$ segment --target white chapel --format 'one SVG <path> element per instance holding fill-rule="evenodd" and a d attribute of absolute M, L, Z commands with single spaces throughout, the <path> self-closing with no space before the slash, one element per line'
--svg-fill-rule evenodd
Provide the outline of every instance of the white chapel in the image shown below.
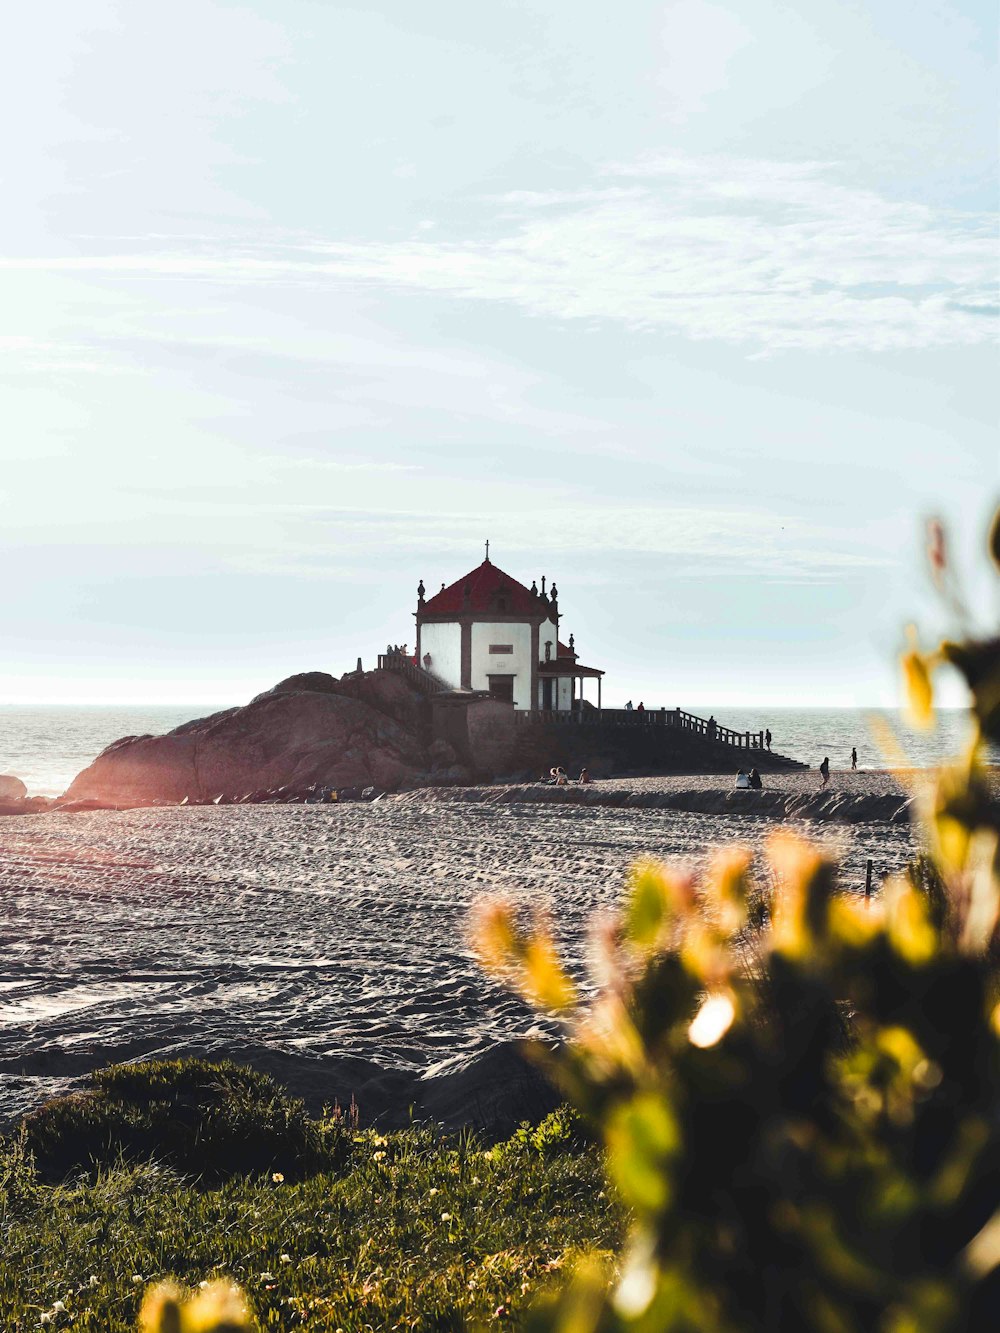
<path fill-rule="evenodd" d="M 602 671 L 579 663 L 572 634 L 565 645 L 560 640 L 560 616 L 556 583 L 546 592 L 546 578 L 528 588 L 490 561 L 488 551 L 482 564 L 427 599 L 423 581 L 418 586 L 415 663 L 454 690 L 483 692 L 512 704 L 516 710 L 572 711 L 587 706 L 600 707 Z M 590 704 L 584 702 L 584 682 L 597 681 L 597 698 Z"/>

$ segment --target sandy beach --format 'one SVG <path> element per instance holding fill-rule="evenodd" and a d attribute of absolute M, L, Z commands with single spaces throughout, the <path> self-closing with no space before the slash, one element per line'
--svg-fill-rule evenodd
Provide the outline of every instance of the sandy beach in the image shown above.
<path fill-rule="evenodd" d="M 272 1068 L 313 1099 L 367 1093 L 371 1111 L 423 1098 L 434 1078 L 460 1078 L 451 1115 L 499 1074 L 495 1065 L 470 1074 L 484 1055 L 541 1028 L 533 1015 L 481 974 L 465 943 L 469 908 L 481 896 L 496 893 L 551 912 L 563 947 L 578 972 L 586 960 L 588 928 L 595 912 L 616 907 L 629 863 L 643 854 L 696 861 L 712 848 L 736 838 L 759 849 L 776 825 L 772 819 L 595 806 L 441 802 L 429 791 L 369 804 L 156 809 L 6 819 L 0 829 L 0 1115 L 8 1118 L 103 1063 L 143 1057 L 204 1053 L 233 1055 Z M 810 824 L 810 832 L 842 857 L 844 889 L 861 890 L 869 856 L 880 875 L 903 866 L 914 847 L 907 824 Z M 728 779 L 684 778 L 622 779 L 627 789 L 728 791 Z M 891 776 L 834 774 L 834 783 L 881 796 L 897 790 Z M 781 778 L 788 791 L 816 789 L 815 773 Z"/>

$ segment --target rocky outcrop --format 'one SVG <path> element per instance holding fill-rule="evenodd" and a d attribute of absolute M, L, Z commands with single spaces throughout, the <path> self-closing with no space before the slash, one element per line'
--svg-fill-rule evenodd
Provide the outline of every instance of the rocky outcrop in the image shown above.
<path fill-rule="evenodd" d="M 384 711 L 342 691 L 336 678 L 316 671 L 289 678 L 245 705 L 186 723 L 164 736 L 127 737 L 115 742 L 75 779 L 63 797 L 67 803 L 84 801 L 123 806 L 213 800 L 220 795 L 235 797 L 260 789 L 281 787 L 304 788 L 316 784 L 333 787 L 370 786 L 391 790 L 426 776 L 429 761 L 419 736 Z"/>
<path fill-rule="evenodd" d="M 27 795 L 27 789 L 23 781 L 12 775 L 0 775 L 0 804 L 10 804 L 24 800 Z"/>

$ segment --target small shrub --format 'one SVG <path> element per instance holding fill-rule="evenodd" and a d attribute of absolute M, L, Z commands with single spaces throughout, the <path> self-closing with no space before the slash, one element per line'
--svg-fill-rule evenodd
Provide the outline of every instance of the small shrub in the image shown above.
<path fill-rule="evenodd" d="M 575 1108 L 566 1103 L 549 1113 L 538 1125 L 522 1122 L 507 1145 L 516 1149 L 532 1151 L 544 1159 L 549 1159 L 565 1154 L 579 1153 L 595 1142 L 594 1135 L 588 1132 L 583 1118 Z"/>
<path fill-rule="evenodd" d="M 350 1136 L 321 1127 L 309 1118 L 302 1101 L 289 1097 L 268 1075 L 224 1061 L 180 1060 L 116 1066 L 90 1075 L 88 1090 L 52 1100 L 24 1118 L 25 1143 L 44 1179 L 55 1180 L 103 1166 L 154 1160 L 210 1184 L 235 1176 L 279 1171 L 291 1179 L 336 1165 L 346 1152 Z"/>

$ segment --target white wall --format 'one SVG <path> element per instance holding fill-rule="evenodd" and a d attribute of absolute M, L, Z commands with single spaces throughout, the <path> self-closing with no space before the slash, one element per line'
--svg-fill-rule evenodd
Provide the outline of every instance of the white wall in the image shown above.
<path fill-rule="evenodd" d="M 530 696 L 531 670 L 531 624 L 506 622 L 502 623 L 474 623 L 471 628 L 472 666 L 471 684 L 474 689 L 489 690 L 489 674 L 514 675 L 514 704 L 519 710 L 533 707 Z M 512 654 L 489 655 L 490 644 L 511 644 L 514 650 Z"/>
<path fill-rule="evenodd" d="M 552 661 L 557 657 L 558 649 L 558 633 L 557 628 L 551 620 L 547 620 L 540 625 L 539 636 L 539 660 L 545 662 L 545 645 L 547 640 L 552 643 L 551 653 Z"/>
<path fill-rule="evenodd" d="M 420 665 L 424 666 L 423 657 L 429 653 L 432 659 L 428 669 L 435 675 L 456 689 L 461 687 L 461 628 L 458 623 L 425 623 L 421 628 L 420 657 Z"/>

